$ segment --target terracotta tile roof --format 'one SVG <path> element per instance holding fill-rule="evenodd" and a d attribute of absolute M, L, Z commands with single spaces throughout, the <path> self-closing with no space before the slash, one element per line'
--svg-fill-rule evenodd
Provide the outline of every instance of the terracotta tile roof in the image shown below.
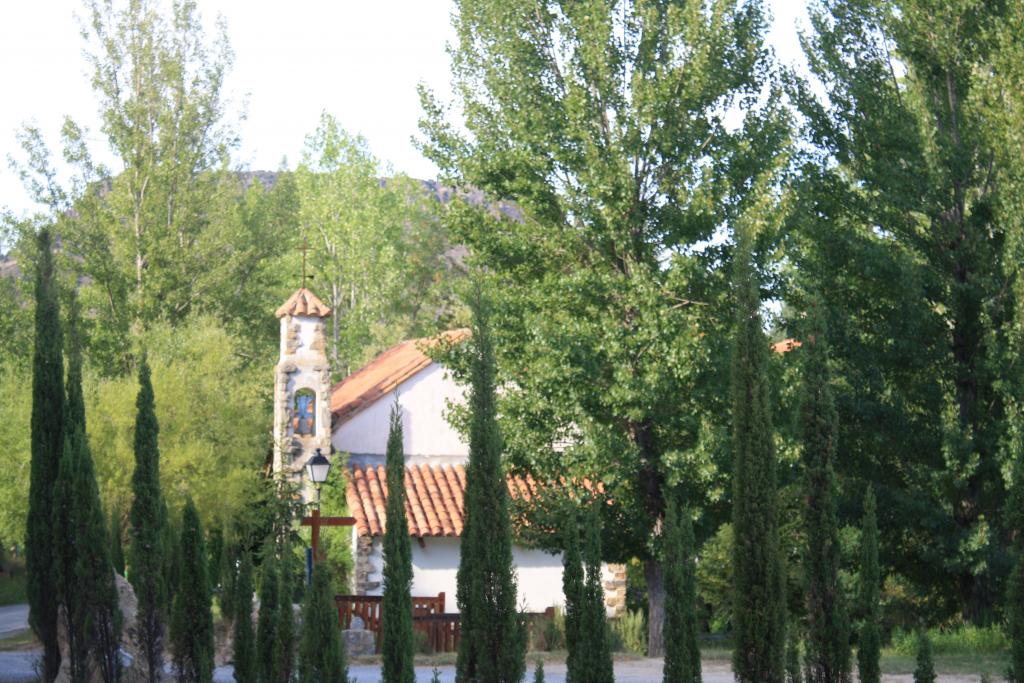
<path fill-rule="evenodd" d="M 286 315 L 297 316 L 308 316 L 325 318 L 331 316 L 331 309 L 310 291 L 304 288 L 300 288 L 276 311 L 275 316 L 280 318 Z"/>
<path fill-rule="evenodd" d="M 422 349 L 434 347 L 442 341 L 451 344 L 458 343 L 469 337 L 469 329 L 458 329 L 445 332 L 439 336 L 404 341 L 390 348 L 365 366 L 331 388 L 331 410 L 335 426 L 348 419 L 383 396 L 389 394 L 399 385 L 421 370 L 429 366 L 432 361 Z"/>
<path fill-rule="evenodd" d="M 436 465 L 407 465 L 405 473 L 406 513 L 410 535 L 414 537 L 456 537 L 461 535 L 464 522 L 464 497 L 466 482 L 465 466 L 461 464 L 446 464 Z M 386 528 L 386 505 L 387 495 L 386 470 L 384 465 L 355 465 L 351 467 L 346 489 L 346 498 L 351 515 L 355 518 L 357 533 L 361 536 L 382 536 Z M 508 476 L 507 487 L 511 499 L 529 502 L 539 494 L 539 484 L 530 476 Z M 596 486 L 589 480 L 583 480 L 583 487 L 592 492 Z M 605 488 L 598 482 L 596 491 L 603 493 Z"/>

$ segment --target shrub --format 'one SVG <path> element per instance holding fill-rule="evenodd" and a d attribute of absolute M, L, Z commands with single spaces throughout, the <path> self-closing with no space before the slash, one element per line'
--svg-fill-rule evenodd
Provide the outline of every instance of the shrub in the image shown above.
<path fill-rule="evenodd" d="M 566 645 L 565 638 L 565 627 L 564 614 L 559 608 L 555 608 L 553 617 L 542 616 L 529 621 L 529 635 L 530 649 L 534 651 L 544 651 L 549 652 L 564 649 Z"/>
<path fill-rule="evenodd" d="M 614 643 L 619 647 L 615 648 L 639 654 L 647 654 L 647 628 L 643 611 L 627 611 L 624 615 L 612 621 L 612 631 L 614 635 Z"/>
<path fill-rule="evenodd" d="M 999 654 L 1007 651 L 1010 645 L 1008 637 L 1001 628 L 996 626 L 982 627 L 967 625 L 959 625 L 953 628 L 938 628 L 930 629 L 927 634 L 931 644 L 932 652 L 936 654 Z M 898 629 L 894 633 L 892 639 L 892 649 L 901 655 L 912 656 L 916 654 L 918 645 L 917 632 Z"/>

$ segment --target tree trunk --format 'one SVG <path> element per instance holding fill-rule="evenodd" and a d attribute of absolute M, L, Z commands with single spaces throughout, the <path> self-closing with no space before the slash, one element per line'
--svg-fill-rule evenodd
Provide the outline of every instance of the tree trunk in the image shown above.
<path fill-rule="evenodd" d="M 644 570 L 648 594 L 648 657 L 661 657 L 664 653 L 663 628 L 665 613 L 665 596 L 662 567 L 660 562 L 656 559 L 646 559 L 644 565 Z"/>

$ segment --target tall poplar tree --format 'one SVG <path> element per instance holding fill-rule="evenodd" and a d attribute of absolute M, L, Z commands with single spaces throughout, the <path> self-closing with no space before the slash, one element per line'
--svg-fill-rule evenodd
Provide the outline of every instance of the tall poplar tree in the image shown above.
<path fill-rule="evenodd" d="M 470 426 L 465 498 L 465 520 L 461 540 L 459 565 L 457 575 L 457 602 L 460 611 L 461 637 L 458 650 L 456 676 L 458 683 L 518 683 L 525 673 L 526 628 L 517 610 L 516 580 L 512 557 L 508 494 L 502 460 L 503 446 L 497 423 L 495 399 L 495 363 L 490 330 L 489 303 L 478 291 L 471 302 L 473 313 L 472 339 L 469 346 L 472 380 L 469 399 Z"/>
<path fill-rule="evenodd" d="M 142 656 L 150 679 L 157 680 L 163 669 L 167 594 L 166 577 L 166 559 L 169 549 L 164 547 L 164 528 L 167 523 L 165 506 L 160 486 L 160 459 L 158 441 L 159 427 L 156 416 L 154 396 L 148 363 L 143 354 L 138 370 L 139 388 L 136 404 L 137 410 L 134 439 L 135 467 L 132 480 L 133 498 L 130 516 L 131 528 L 131 543 L 129 549 L 130 579 L 138 602 L 137 623 Z"/>
<path fill-rule="evenodd" d="M 402 414 L 397 398 L 391 409 L 387 451 L 387 484 L 386 527 L 383 545 L 383 588 L 381 644 L 382 660 L 382 675 L 384 683 L 413 683 L 415 679 L 411 593 L 412 575 L 411 547 L 405 508 L 405 460 L 403 448 Z"/>
<path fill-rule="evenodd" d="M 211 683 L 214 665 L 214 636 L 211 592 L 207 575 L 208 561 L 200 519 L 194 504 L 189 497 L 183 511 L 180 537 L 181 559 L 179 582 L 174 593 L 170 633 L 171 647 L 178 679 L 181 683 Z"/>
<path fill-rule="evenodd" d="M 733 399 L 733 502 L 734 638 L 733 671 L 739 683 L 780 683 L 784 680 L 785 624 L 784 582 L 778 525 L 776 466 L 768 390 L 768 345 L 762 325 L 759 291 L 751 250 L 752 238 L 744 231 L 739 231 L 734 280 L 737 313 L 733 349 L 732 383 Z"/>
<path fill-rule="evenodd" d="M 838 432 L 837 416 L 830 384 L 829 356 L 824 321 L 818 301 L 812 301 L 809 307 L 803 344 L 799 352 L 803 360 L 799 417 L 799 424 L 805 480 L 804 532 L 805 540 L 803 572 L 805 579 L 808 622 L 805 661 L 807 683 L 844 683 L 850 679 L 849 627 L 839 579 L 840 554 L 834 465 Z"/>
<path fill-rule="evenodd" d="M 330 577 L 325 564 L 321 562 L 313 571 L 312 584 L 306 593 L 302 611 L 302 632 L 299 647 L 298 681 L 314 683 L 349 683 L 344 647 L 341 640 L 336 607 L 332 594 Z"/>
<path fill-rule="evenodd" d="M 454 5 L 453 79 L 460 105 L 453 108 L 424 92 L 424 153 L 437 164 L 446 182 L 493 202 L 510 202 L 497 212 L 456 201 L 444 217 L 454 239 L 469 247 L 472 264 L 480 264 L 496 291 L 494 332 L 503 391 L 499 400 L 510 462 L 540 479 L 603 476 L 623 523 L 605 528 L 604 548 L 614 559 L 642 558 L 648 589 L 649 653 L 660 655 L 664 600 L 660 559 L 651 553 L 664 511 L 666 476 L 699 509 L 713 502 L 709 494 L 727 486 L 728 464 L 724 433 L 704 427 L 729 410 L 722 382 L 728 362 L 726 338 L 731 309 L 721 249 L 704 247 L 751 207 L 749 188 L 757 175 L 771 171 L 789 130 L 770 83 L 769 52 L 762 47 L 766 24 L 761 1 L 710 0 L 700 3 L 587 0 L 458 0 Z M 674 467 L 671 453 L 699 454 L 703 461 L 695 467 Z M 726 126 L 721 112 L 743 110 L 742 125 Z M 548 536 L 549 549 L 557 550 L 557 535 Z M 532 528 L 553 528 L 540 520 Z"/>
<path fill-rule="evenodd" d="M 1019 88 L 1009 75 L 1018 67 L 992 62 L 1002 35 L 1020 44 L 1020 28 L 1007 15 L 1019 2 L 969 2 L 822 0 L 810 6 L 810 30 L 804 43 L 813 82 L 794 97 L 806 124 L 806 164 L 797 175 L 803 245 L 791 253 L 801 271 L 813 268 L 824 276 L 818 291 L 827 299 L 835 347 L 833 357 L 844 380 L 838 462 L 841 474 L 878 483 L 901 493 L 887 497 L 894 509 L 883 521 L 883 538 L 899 532 L 901 540 L 887 555 L 894 569 L 942 603 L 958 606 L 962 620 L 988 623 L 1008 559 L 1000 512 L 1006 496 L 1001 449 L 1007 423 L 1005 374 L 1018 356 L 1004 346 L 1014 333 L 1012 285 L 1020 276 L 1020 221 L 1007 208 L 1018 204 L 1007 163 L 1019 164 L 1019 117 Z M 1005 134 L 996 127 L 1002 120 L 1010 125 Z"/>
<path fill-rule="evenodd" d="M 54 539 L 52 533 L 54 501 L 54 487 L 64 447 L 65 409 L 64 371 L 60 319 L 50 233 L 45 229 L 38 234 L 35 292 L 35 340 L 33 360 L 31 430 L 31 472 L 28 519 L 26 525 L 26 563 L 30 626 L 43 647 L 42 674 L 45 683 L 57 677 L 61 659 L 57 637 L 58 613 L 58 593 L 55 577 Z"/>
<path fill-rule="evenodd" d="M 671 500 L 666 512 L 663 534 L 663 556 L 666 597 L 666 615 L 664 629 L 665 651 L 663 683 L 702 683 L 702 674 L 698 641 L 698 624 L 696 612 L 696 595 L 693 529 L 689 515 L 685 509 L 679 509 Z"/>
<path fill-rule="evenodd" d="M 865 495 L 861 539 L 861 556 L 859 580 L 859 608 L 863 621 L 858 637 L 858 675 L 861 683 L 880 683 L 881 620 L 881 612 L 879 599 L 880 587 L 880 575 L 878 555 L 878 533 L 876 513 L 876 502 L 873 489 L 869 487 Z"/>
<path fill-rule="evenodd" d="M 248 551 L 243 551 L 240 559 L 234 594 L 234 606 L 231 610 L 234 616 L 234 628 L 233 675 L 236 683 L 257 683 L 257 663 L 252 615 L 253 607 L 253 569 L 251 555 Z"/>

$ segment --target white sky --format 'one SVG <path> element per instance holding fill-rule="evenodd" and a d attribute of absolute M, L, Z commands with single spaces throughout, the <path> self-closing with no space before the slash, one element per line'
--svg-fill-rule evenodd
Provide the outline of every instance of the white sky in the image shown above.
<path fill-rule="evenodd" d="M 420 111 L 416 85 L 422 81 L 444 97 L 450 91 L 445 43 L 452 39 L 450 0 L 247 0 L 197 0 L 209 35 L 213 33 L 213 21 L 218 14 L 224 16 L 236 61 L 225 87 L 236 112 L 244 102 L 247 118 L 240 124 L 241 148 L 236 160 L 252 169 L 276 170 L 285 156 L 293 168 L 306 135 L 313 131 L 323 110 L 335 115 L 349 132 L 365 135 L 374 154 L 398 170 L 420 178 L 434 178 L 437 169 L 412 147 Z M 101 138 L 75 13 L 82 7 L 78 0 L 0 0 L 0 189 L 0 205 L 21 214 L 34 208 L 7 161 L 9 155 L 21 156 L 14 133 L 25 122 L 32 121 L 41 128 L 52 151 L 58 153 L 60 123 L 67 114 L 90 129 L 94 155 L 107 150 Z M 806 16 L 804 0 L 765 0 L 776 17 L 768 40 L 784 64 L 801 60 L 795 27 Z"/>

